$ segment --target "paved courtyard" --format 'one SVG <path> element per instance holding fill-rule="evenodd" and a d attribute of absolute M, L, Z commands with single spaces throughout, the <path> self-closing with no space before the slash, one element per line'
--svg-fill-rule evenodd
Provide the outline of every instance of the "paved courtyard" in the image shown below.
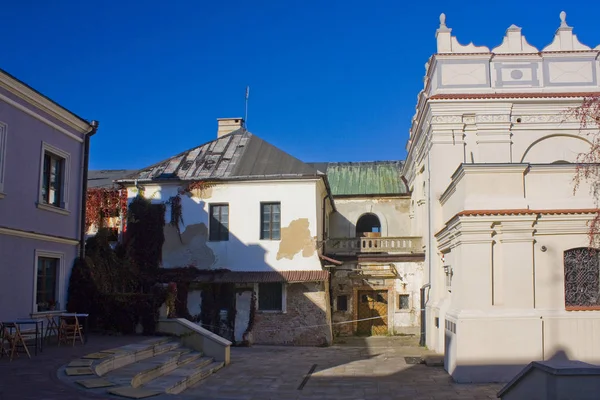
<path fill-rule="evenodd" d="M 405 357 L 427 355 L 426 350 L 416 346 L 416 339 L 409 337 L 382 337 L 365 339 L 352 338 L 328 348 L 261 346 L 232 349 L 232 363 L 228 366 L 181 395 L 152 397 L 153 400 L 174 399 L 220 399 L 224 400 L 311 399 L 327 400 L 340 399 L 476 399 L 495 398 L 502 385 L 465 385 L 453 383 L 442 368 L 407 364 Z M 28 359 L 22 358 L 9 363 L 6 358 L 0 360 L 0 400 L 25 399 L 65 400 L 86 399 L 119 399 L 112 396 L 96 396 L 77 387 L 68 385 L 57 376 L 57 370 L 63 365 L 84 354 L 140 341 L 140 337 L 122 337 L 94 336 L 86 346 L 48 346 L 43 353 Z"/>

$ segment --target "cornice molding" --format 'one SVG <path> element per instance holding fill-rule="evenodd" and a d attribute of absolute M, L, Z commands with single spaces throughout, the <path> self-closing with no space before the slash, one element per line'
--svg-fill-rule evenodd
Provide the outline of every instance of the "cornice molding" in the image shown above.
<path fill-rule="evenodd" d="M 8 235 L 13 236 L 37 240 L 56 243 L 72 245 L 79 245 L 79 240 L 56 236 L 49 235 L 35 232 L 32 232 L 15 229 L 4 227 L 0 227 L 0 234 Z"/>
<path fill-rule="evenodd" d="M 42 111 L 62 122 L 81 133 L 85 134 L 89 132 L 91 127 L 88 122 L 81 119 L 70 112 L 14 78 L 0 70 L 0 86 Z"/>

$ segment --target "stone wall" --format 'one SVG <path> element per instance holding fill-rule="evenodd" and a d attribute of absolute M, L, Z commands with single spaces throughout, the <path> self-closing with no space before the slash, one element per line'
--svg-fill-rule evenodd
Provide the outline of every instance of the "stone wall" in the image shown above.
<path fill-rule="evenodd" d="M 329 345 L 332 341 L 331 327 L 328 316 L 329 312 L 329 290 L 328 282 L 300 283 L 289 284 L 285 287 L 287 292 L 286 301 L 286 313 L 274 313 L 256 312 L 255 322 L 252 334 L 254 344 L 290 345 L 311 346 Z M 305 328 L 317 325 L 319 327 Z"/>

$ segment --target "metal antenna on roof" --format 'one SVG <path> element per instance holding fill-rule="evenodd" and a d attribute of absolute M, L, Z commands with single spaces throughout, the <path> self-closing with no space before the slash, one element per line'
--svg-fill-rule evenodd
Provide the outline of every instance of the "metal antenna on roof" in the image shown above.
<path fill-rule="evenodd" d="M 246 87 L 245 100 L 245 119 L 244 117 L 245 124 L 247 127 L 248 115 L 248 108 L 249 90 L 249 86 Z"/>

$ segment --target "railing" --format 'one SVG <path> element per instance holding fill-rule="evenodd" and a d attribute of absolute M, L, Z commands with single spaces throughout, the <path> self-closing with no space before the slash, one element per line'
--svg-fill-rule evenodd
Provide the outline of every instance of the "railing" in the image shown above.
<path fill-rule="evenodd" d="M 336 254 L 374 253 L 417 253 L 422 251 L 421 246 L 421 237 L 361 237 L 359 238 L 332 238 L 327 240 L 326 247 L 326 251 Z"/>

